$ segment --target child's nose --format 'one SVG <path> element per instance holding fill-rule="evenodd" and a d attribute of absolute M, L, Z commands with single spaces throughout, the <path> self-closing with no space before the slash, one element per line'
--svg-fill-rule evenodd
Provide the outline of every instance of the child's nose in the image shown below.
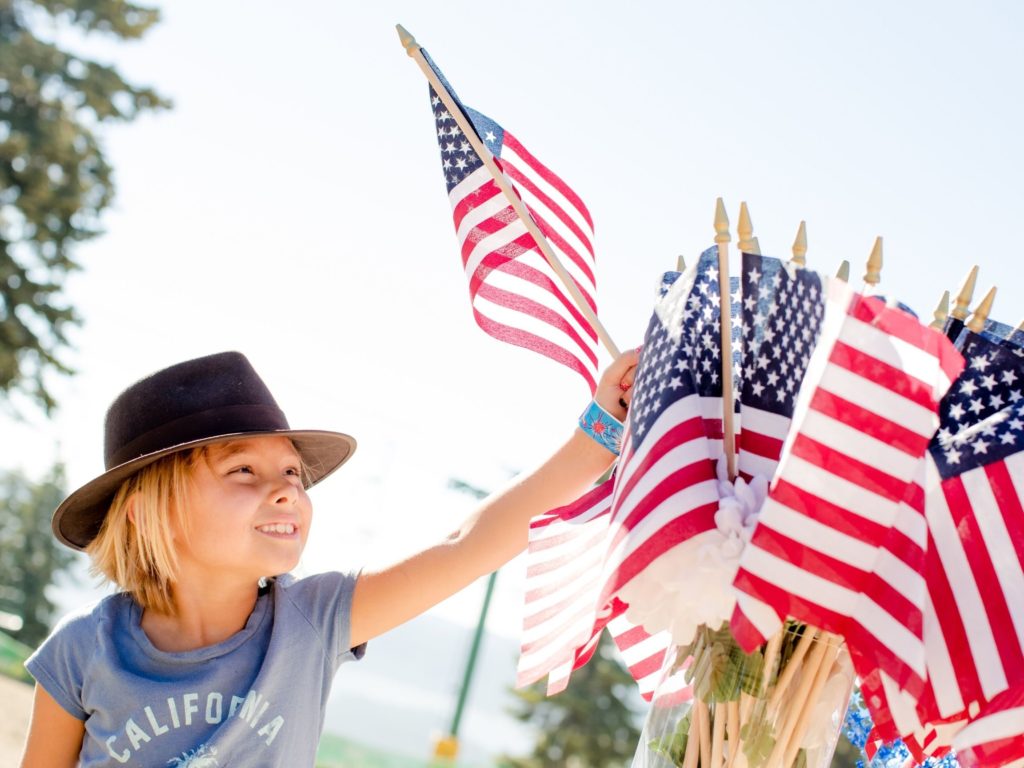
<path fill-rule="evenodd" d="M 294 484 L 287 480 L 282 480 L 272 491 L 275 504 L 293 504 L 297 499 L 298 491 Z"/>

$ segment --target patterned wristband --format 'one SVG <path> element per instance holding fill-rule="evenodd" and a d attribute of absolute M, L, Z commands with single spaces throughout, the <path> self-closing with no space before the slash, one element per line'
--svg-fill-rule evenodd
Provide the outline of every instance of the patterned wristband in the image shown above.
<path fill-rule="evenodd" d="M 618 456 L 620 454 L 623 432 L 623 424 L 604 410 L 596 401 L 592 401 L 580 417 L 579 425 L 582 430 L 600 445 Z"/>

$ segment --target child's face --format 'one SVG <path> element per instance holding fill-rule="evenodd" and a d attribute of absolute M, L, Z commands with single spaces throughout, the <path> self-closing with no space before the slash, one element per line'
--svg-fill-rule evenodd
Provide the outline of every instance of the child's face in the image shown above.
<path fill-rule="evenodd" d="M 302 485 L 300 459 L 289 439 L 282 437 L 258 437 L 214 445 L 208 449 L 206 457 L 196 462 L 191 487 L 182 509 L 187 535 L 176 525 L 175 538 L 183 574 L 190 568 L 206 569 L 211 577 L 224 579 L 236 575 L 254 584 L 259 577 L 284 573 L 296 567 L 307 539 L 312 515 L 311 503 Z"/>

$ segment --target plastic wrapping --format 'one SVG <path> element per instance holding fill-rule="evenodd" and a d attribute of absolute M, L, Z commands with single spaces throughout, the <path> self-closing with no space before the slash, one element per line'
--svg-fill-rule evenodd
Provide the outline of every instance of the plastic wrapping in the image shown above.
<path fill-rule="evenodd" d="M 826 768 L 831 761 L 853 687 L 854 673 L 842 638 L 790 621 L 782 631 L 748 656 L 739 648 L 725 623 L 717 631 L 701 626 L 692 644 L 671 649 L 642 732 L 631 768 Z"/>

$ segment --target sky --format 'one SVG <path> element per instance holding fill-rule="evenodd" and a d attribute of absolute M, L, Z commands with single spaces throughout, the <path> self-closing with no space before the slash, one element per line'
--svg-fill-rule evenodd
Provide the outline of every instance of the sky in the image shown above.
<path fill-rule="evenodd" d="M 102 472 L 102 421 L 107 404 L 129 383 L 167 364 L 228 348 L 243 351 L 266 380 L 295 427 L 333 429 L 355 435 L 360 447 L 348 466 L 312 492 L 317 517 L 302 567 L 308 572 L 386 562 L 443 536 L 472 508 L 471 500 L 446 488 L 452 476 L 489 489 L 542 459 L 568 435 L 590 397 L 578 377 L 554 364 L 488 338 L 473 322 L 439 162 L 425 79 L 399 43 L 394 25 L 401 22 L 431 54 L 466 103 L 497 120 L 567 181 L 585 201 L 595 221 L 599 315 L 620 349 L 641 343 L 661 273 L 712 244 L 715 198 L 723 197 L 735 229 L 740 201 L 747 201 L 763 253 L 787 258 L 800 220 L 808 222 L 808 266 L 830 273 L 847 258 L 856 285 L 876 235 L 884 238 L 883 288 L 928 318 L 943 290 L 956 288 L 972 264 L 980 265 L 979 291 L 998 284 L 994 318 L 1016 325 L 1024 315 L 1022 265 L 1016 252 L 1024 208 L 1021 81 L 1024 76 L 1023 6 L 1013 2 L 637 2 L 375 2 L 166 0 L 161 23 L 139 44 L 87 41 L 82 47 L 173 100 L 174 109 L 101 131 L 114 170 L 118 197 L 104 218 L 105 234 L 76 251 L 81 266 L 64 293 L 84 319 L 64 357 L 79 373 L 53 384 L 61 406 L 52 421 L 25 407 L 20 421 L 0 415 L 0 466 L 40 474 L 59 457 L 74 488 Z M 489 625 L 495 633 L 518 635 L 523 563 L 515 560 L 501 574 Z M 483 593 L 479 584 L 438 608 L 436 614 L 471 624 Z"/>

